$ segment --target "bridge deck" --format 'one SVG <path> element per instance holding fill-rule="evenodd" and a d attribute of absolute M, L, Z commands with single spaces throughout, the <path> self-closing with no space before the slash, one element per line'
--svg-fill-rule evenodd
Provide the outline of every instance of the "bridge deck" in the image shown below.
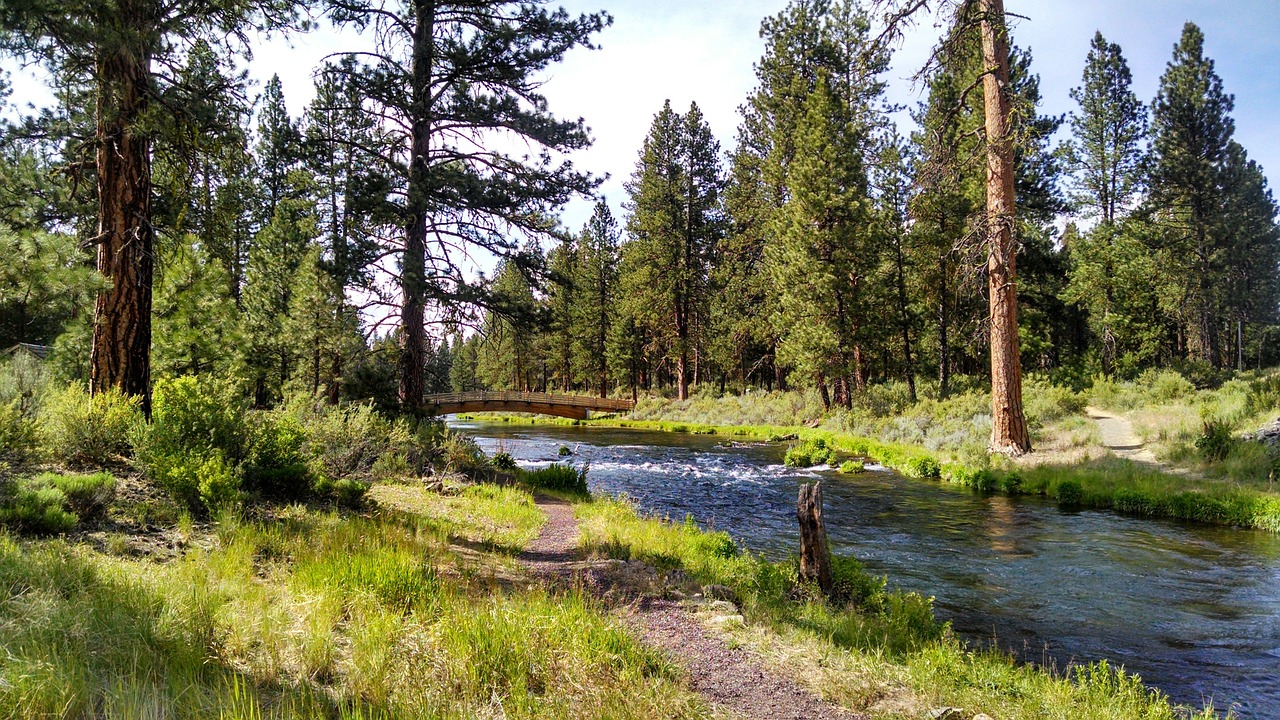
<path fill-rule="evenodd" d="M 469 392 L 428 395 L 424 398 L 425 404 L 435 408 L 436 414 L 451 414 L 463 412 L 528 412 L 583 419 L 587 417 L 590 411 L 607 412 L 628 412 L 635 408 L 632 400 L 602 398 L 590 396 L 524 392 L 497 392 L 473 391 Z"/>

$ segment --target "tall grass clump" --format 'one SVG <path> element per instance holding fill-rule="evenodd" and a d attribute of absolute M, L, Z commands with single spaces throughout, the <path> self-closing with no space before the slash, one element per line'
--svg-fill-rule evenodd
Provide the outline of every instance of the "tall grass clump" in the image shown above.
<path fill-rule="evenodd" d="M 546 467 L 525 473 L 522 479 L 524 483 L 532 487 L 569 493 L 584 496 L 588 494 L 587 477 L 590 468 L 585 466 L 579 469 L 567 464 L 552 463 Z"/>

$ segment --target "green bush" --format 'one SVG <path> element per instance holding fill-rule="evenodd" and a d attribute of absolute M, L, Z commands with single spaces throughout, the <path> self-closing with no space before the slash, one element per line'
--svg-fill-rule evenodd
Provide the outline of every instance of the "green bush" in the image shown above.
<path fill-rule="evenodd" d="M 27 481 L 32 488 L 55 488 L 63 494 L 65 507 L 84 521 L 91 521 L 105 517 L 107 510 L 115 496 L 116 480 L 110 473 L 101 472 L 92 474 L 69 474 L 45 473 L 34 477 Z"/>
<path fill-rule="evenodd" d="M 38 456 L 40 444 L 37 435 L 37 426 L 34 420 L 24 412 L 19 401 L 15 400 L 7 403 L 0 403 L 0 461 L 23 462 Z"/>
<path fill-rule="evenodd" d="M 971 488 L 980 492 L 990 492 L 997 488 L 996 478 L 989 468 L 978 467 L 957 463 L 949 463 L 941 467 L 941 475 L 947 482 Z"/>
<path fill-rule="evenodd" d="M 34 534 L 56 534 L 70 531 L 78 521 L 77 516 L 65 509 L 66 497 L 60 489 L 46 485 L 39 485 L 24 481 L 7 483 L 0 493 L 0 523 L 17 531 Z"/>
<path fill-rule="evenodd" d="M 865 471 L 865 464 L 860 460 L 849 460 L 842 463 L 839 467 L 839 472 L 842 474 L 858 474 Z"/>
<path fill-rule="evenodd" d="M 441 459 L 447 469 L 469 475 L 474 474 L 488 467 L 489 461 L 477 444 L 471 437 L 456 432 L 446 432 L 440 442 L 438 450 Z"/>
<path fill-rule="evenodd" d="M 337 503 L 343 507 L 356 508 L 361 506 L 369 487 L 366 483 L 351 479 L 340 479 L 334 483 L 333 496 Z"/>
<path fill-rule="evenodd" d="M 512 456 L 506 452 L 498 452 L 491 458 L 491 465 L 496 469 L 508 471 L 515 470 L 517 466 L 516 462 Z"/>
<path fill-rule="evenodd" d="M 218 451 L 229 465 L 237 465 L 245 459 L 249 437 L 245 403 L 228 381 L 207 376 L 187 377 L 157 381 L 153 395 L 152 423 L 145 439 L 148 451 L 166 453 L 187 451 L 206 454 L 210 451 Z"/>
<path fill-rule="evenodd" d="M 413 468 L 404 452 L 388 451 L 379 456 L 370 469 L 371 476 L 377 480 L 393 480 L 411 477 L 415 474 Z"/>
<path fill-rule="evenodd" d="M 1081 505 L 1083 501 L 1083 491 L 1080 481 L 1073 479 L 1066 479 L 1058 482 L 1054 487 L 1054 496 L 1061 507 L 1076 507 Z"/>
<path fill-rule="evenodd" d="M 248 424 L 248 453 L 243 468 L 243 483 L 245 488 L 272 497 L 283 499 L 300 499 L 310 494 L 312 487 L 311 473 L 303 453 L 306 436 L 301 424 L 292 416 L 270 413 L 257 413 L 250 416 Z"/>
<path fill-rule="evenodd" d="M 53 457 L 72 466 L 98 468 L 129 453 L 131 436 L 143 421 L 139 397 L 124 395 L 114 388 L 91 396 L 80 384 L 73 384 L 50 395 L 43 404 L 41 429 L 45 446 Z"/>
<path fill-rule="evenodd" d="M 333 478 L 340 478 L 369 473 L 380 456 L 389 450 L 398 429 L 402 435 L 406 427 L 397 427 L 368 405 L 359 405 L 340 407 L 310 405 L 304 408 L 290 407 L 306 432 L 305 452 L 315 465 L 317 472 Z"/>
<path fill-rule="evenodd" d="M 790 467 L 803 468 L 831 464 L 835 459 L 835 451 L 829 447 L 826 440 L 821 437 L 805 440 L 789 448 L 784 457 L 784 464 Z"/>
<path fill-rule="evenodd" d="M 873 576 L 866 572 L 864 565 L 852 556 L 842 555 L 831 555 L 831 565 L 832 589 L 830 595 L 831 601 L 838 605 L 853 604 L 877 611 L 882 610 L 879 603 L 888 595 L 884 592 L 887 582 L 886 578 Z"/>
<path fill-rule="evenodd" d="M 197 512 L 205 512 L 233 503 L 239 499 L 240 480 L 232 466 L 217 452 L 177 452 L 177 453 L 153 456 L 147 469 L 154 481 L 191 510 Z"/>
<path fill-rule="evenodd" d="M 579 470 L 568 465 L 552 464 L 544 468 L 529 472 L 524 476 L 524 481 L 531 486 L 552 490 L 569 492 L 582 495 L 589 494 L 586 481 L 588 470 L 585 466 Z"/>

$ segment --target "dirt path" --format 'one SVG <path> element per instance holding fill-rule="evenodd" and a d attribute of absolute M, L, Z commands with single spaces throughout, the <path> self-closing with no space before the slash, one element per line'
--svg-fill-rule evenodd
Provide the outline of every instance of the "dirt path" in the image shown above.
<path fill-rule="evenodd" d="M 755 720 L 804 720 L 815 718 L 858 720 L 866 717 L 822 701 L 795 683 L 767 669 L 745 649 L 730 647 L 721 639 L 712 635 L 688 610 L 671 601 L 643 598 L 627 607 L 623 615 L 625 621 L 643 642 L 664 652 L 688 672 L 690 688 L 704 696 L 708 701 L 736 717 Z M 540 534 L 519 557 L 535 575 L 552 581 L 566 579 L 583 566 L 577 551 L 579 533 L 571 504 L 558 499 L 539 496 L 536 501 L 548 519 Z"/>
<path fill-rule="evenodd" d="M 1103 445 L 1118 456 L 1138 462 L 1159 466 L 1163 466 L 1133 431 L 1132 424 L 1128 419 L 1093 407 L 1086 407 L 1085 412 L 1097 425 L 1101 435 Z"/>

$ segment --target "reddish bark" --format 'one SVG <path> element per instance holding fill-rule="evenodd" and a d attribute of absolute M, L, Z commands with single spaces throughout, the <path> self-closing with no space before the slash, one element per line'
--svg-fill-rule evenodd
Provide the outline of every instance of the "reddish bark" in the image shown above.
<path fill-rule="evenodd" d="M 1014 239 L 1015 203 L 1013 148 L 1010 127 L 1009 51 L 1003 0 L 979 0 L 984 74 L 983 78 L 985 123 L 987 138 L 987 221 L 993 422 L 990 450 L 1019 456 L 1032 449 L 1022 403 L 1021 374 L 1018 334 L 1016 284 L 1016 244 Z"/>

